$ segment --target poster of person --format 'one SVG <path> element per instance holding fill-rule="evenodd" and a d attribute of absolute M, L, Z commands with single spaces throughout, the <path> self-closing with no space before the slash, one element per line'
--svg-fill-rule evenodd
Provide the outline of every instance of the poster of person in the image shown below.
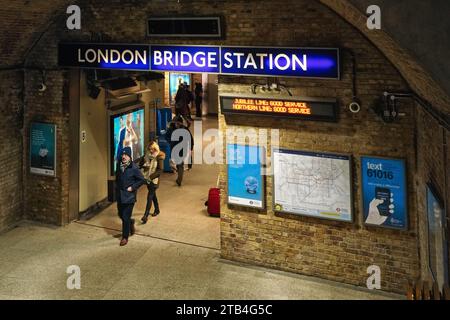
<path fill-rule="evenodd" d="M 175 97 L 177 92 L 180 85 L 180 84 L 187 83 L 188 87 L 190 84 L 190 76 L 189 74 L 179 73 L 170 73 L 169 81 L 170 81 L 169 85 L 170 99 L 170 104 L 173 105 L 175 104 Z"/>
<path fill-rule="evenodd" d="M 122 150 L 126 147 L 130 147 L 132 151 L 132 156 L 133 160 L 140 158 L 144 155 L 145 141 L 144 126 L 145 128 L 145 116 L 144 109 L 140 108 L 124 113 L 112 116 L 111 124 L 112 132 L 112 145 L 111 166 L 112 170 L 111 175 L 115 174 L 117 166 L 117 162 L 121 159 Z"/>
<path fill-rule="evenodd" d="M 407 194 L 406 171 L 406 165 L 404 160 L 379 158 L 375 157 L 361 157 L 362 183 L 362 188 L 364 220 L 365 224 L 380 227 L 404 230 L 408 228 Z"/>
<path fill-rule="evenodd" d="M 48 176 L 56 176 L 56 125 L 52 124 L 33 122 L 30 129 L 30 173 L 37 174 Z"/>

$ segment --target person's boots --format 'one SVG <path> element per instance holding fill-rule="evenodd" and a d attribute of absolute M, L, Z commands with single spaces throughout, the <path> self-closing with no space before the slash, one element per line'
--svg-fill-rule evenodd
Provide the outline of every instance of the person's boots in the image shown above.
<path fill-rule="evenodd" d="M 143 217 L 141 219 L 142 224 L 146 224 L 148 220 L 149 213 L 145 213 Z"/>
<path fill-rule="evenodd" d="M 120 243 L 120 246 L 124 246 L 127 245 L 128 241 L 128 239 L 124 238 L 123 237 Z"/>
<path fill-rule="evenodd" d="M 134 235 L 136 230 L 135 227 L 135 220 L 133 219 L 131 219 L 130 231 L 130 235 L 132 236 Z"/>
<path fill-rule="evenodd" d="M 160 214 L 160 210 L 159 209 L 155 209 L 154 213 L 151 215 L 154 217 L 158 216 Z"/>

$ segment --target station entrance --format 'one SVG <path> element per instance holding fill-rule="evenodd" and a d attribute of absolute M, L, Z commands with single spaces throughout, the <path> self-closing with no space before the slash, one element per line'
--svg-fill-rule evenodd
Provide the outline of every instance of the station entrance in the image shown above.
<path fill-rule="evenodd" d="M 208 215 L 206 204 L 209 189 L 217 186 L 219 165 L 207 165 L 195 160 L 191 170 L 185 163 L 185 172 L 181 187 L 176 182 L 177 174 L 169 164 L 170 147 L 168 147 L 166 134 L 168 126 L 175 116 L 175 96 L 180 84 L 187 86 L 195 97 L 195 87 L 201 85 L 202 90 L 201 117 L 197 112 L 194 100 L 190 105 L 191 114 L 189 128 L 194 138 L 194 146 L 197 142 L 204 148 L 210 141 L 200 141 L 205 131 L 218 128 L 218 100 L 217 75 L 180 73 L 135 72 L 119 70 L 105 70 L 83 69 L 79 71 L 79 162 L 78 175 L 78 222 L 103 228 L 110 236 L 121 237 L 121 221 L 118 215 L 114 190 L 114 173 L 116 169 L 117 156 L 121 148 L 128 146 L 132 149 L 133 160 L 138 161 L 144 154 L 149 141 L 157 141 L 162 151 L 167 154 L 157 194 L 161 214 L 154 217 L 150 215 L 147 224 L 142 224 L 140 220 L 145 211 L 148 190 L 145 185 L 138 190 L 137 199 L 133 214 L 136 224 L 136 234 L 216 249 L 220 249 L 220 219 Z M 127 133 L 127 137 L 120 135 L 124 128 Z M 153 206 L 150 213 L 154 212 Z"/>

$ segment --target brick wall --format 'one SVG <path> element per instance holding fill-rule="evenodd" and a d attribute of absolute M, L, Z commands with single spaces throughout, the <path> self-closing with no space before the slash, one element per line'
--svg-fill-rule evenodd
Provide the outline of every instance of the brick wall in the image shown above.
<path fill-rule="evenodd" d="M 69 163 L 69 130 L 68 91 L 67 72 L 61 71 L 52 71 L 47 73 L 47 82 L 48 90 L 42 93 L 36 89 L 41 80 L 40 72 L 28 70 L 26 78 L 26 98 L 25 103 L 23 155 L 24 171 L 24 214 L 27 219 L 58 225 L 62 225 L 68 222 Z M 57 125 L 56 143 L 57 143 L 56 177 L 47 177 L 29 173 L 29 145 L 30 123 L 34 121 L 53 123 Z"/>
<path fill-rule="evenodd" d="M 12 226 L 22 218 L 22 135 L 21 131 L 22 125 L 22 95 L 23 71 L 0 71 L 0 135 L 2 138 L 0 140 L 0 162 L 2 166 L 0 173 L 0 232 L 1 232 Z"/>

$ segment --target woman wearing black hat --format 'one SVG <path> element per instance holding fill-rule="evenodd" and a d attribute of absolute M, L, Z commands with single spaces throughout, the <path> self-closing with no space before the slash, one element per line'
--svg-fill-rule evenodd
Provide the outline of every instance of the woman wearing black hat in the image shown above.
<path fill-rule="evenodd" d="M 116 174 L 116 188 L 118 212 L 122 222 L 122 238 L 119 246 L 123 246 L 127 244 L 129 235 L 133 235 L 135 233 L 134 220 L 132 216 L 133 209 L 136 201 L 136 195 L 137 191 L 145 182 L 144 177 L 139 169 L 132 161 L 132 151 L 130 147 L 125 147 L 122 152 L 120 165 L 119 163 Z"/>

